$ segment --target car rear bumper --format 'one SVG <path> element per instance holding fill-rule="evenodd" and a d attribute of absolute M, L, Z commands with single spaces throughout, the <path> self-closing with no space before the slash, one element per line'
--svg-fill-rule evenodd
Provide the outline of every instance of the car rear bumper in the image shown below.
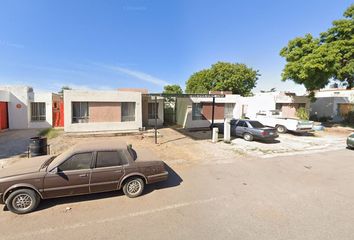
<path fill-rule="evenodd" d="M 168 178 L 169 173 L 166 171 L 163 172 L 158 174 L 147 176 L 147 179 L 149 184 L 152 183 L 163 181 L 167 180 Z"/>
<path fill-rule="evenodd" d="M 298 128 L 293 132 L 302 133 L 314 131 L 313 128 Z"/>

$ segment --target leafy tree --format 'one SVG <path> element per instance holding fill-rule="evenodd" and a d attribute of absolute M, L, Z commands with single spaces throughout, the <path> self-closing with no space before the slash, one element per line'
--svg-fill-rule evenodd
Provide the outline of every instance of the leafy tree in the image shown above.
<path fill-rule="evenodd" d="M 166 85 L 165 84 L 163 93 L 166 94 L 181 94 L 183 93 L 182 88 L 178 85 L 174 84 L 176 85 Z"/>
<path fill-rule="evenodd" d="M 218 62 L 212 65 L 209 69 L 202 70 L 193 74 L 186 83 L 186 93 L 207 93 L 210 91 L 230 91 L 234 94 L 239 94 L 243 96 L 248 96 L 251 94 L 251 90 L 255 87 L 259 75 L 258 71 L 248 67 L 244 64 L 236 63 Z"/>
<path fill-rule="evenodd" d="M 337 80 L 345 84 L 349 88 L 354 87 L 354 21 L 353 17 L 354 13 L 354 3 L 347 10 L 344 14 L 344 19 L 334 21 L 333 26 L 326 31 L 320 34 L 320 37 L 316 38 L 307 33 L 304 37 L 298 37 L 290 41 L 287 46 L 280 51 L 280 55 L 285 58 L 287 62 L 282 73 L 282 81 L 291 80 L 299 84 L 303 84 L 313 97 L 313 91 L 323 88 L 330 83 L 331 80 Z"/>
<path fill-rule="evenodd" d="M 58 92 L 58 94 L 63 95 L 64 90 L 72 90 L 72 88 L 68 86 L 62 86 L 61 90 Z"/>
<path fill-rule="evenodd" d="M 297 117 L 302 120 L 309 120 L 309 114 L 307 110 L 303 107 L 299 107 L 301 108 L 297 109 L 296 114 Z"/>

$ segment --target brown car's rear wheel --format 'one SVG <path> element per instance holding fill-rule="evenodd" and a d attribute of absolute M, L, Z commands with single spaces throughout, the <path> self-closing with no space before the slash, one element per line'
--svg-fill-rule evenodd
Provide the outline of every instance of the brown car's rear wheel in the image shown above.
<path fill-rule="evenodd" d="M 40 201 L 40 198 L 36 192 L 30 189 L 18 189 L 11 193 L 7 199 L 6 200 L 6 205 L 9 210 L 14 213 L 19 214 L 25 214 L 31 212 L 36 209 Z"/>
<path fill-rule="evenodd" d="M 123 191 L 125 195 L 131 198 L 133 198 L 137 197 L 141 195 L 144 189 L 144 182 L 141 178 L 137 177 L 132 177 L 125 181 L 124 185 L 123 186 Z"/>

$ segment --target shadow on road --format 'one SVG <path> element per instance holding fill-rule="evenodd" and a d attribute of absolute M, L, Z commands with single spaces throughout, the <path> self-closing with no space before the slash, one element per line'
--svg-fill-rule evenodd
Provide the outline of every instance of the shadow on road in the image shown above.
<path fill-rule="evenodd" d="M 121 189 L 118 191 L 107 192 L 101 193 L 97 193 L 85 195 L 77 196 L 66 197 L 53 199 L 42 200 L 40 204 L 37 209 L 37 211 L 43 210 L 49 208 L 60 205 L 71 203 L 91 201 L 102 199 L 115 197 L 119 197 L 124 195 Z M 169 177 L 167 181 L 146 185 L 144 190 L 143 195 L 149 194 L 156 190 L 167 188 L 175 187 L 180 185 L 183 181 L 181 177 L 170 167 L 166 163 L 166 168 L 169 173 Z"/>
<path fill-rule="evenodd" d="M 37 129 L 24 129 L 22 130 L 9 130 L 1 133 L 0 136 L 0 159 L 4 158 L 8 158 L 19 155 L 26 155 L 27 150 L 30 140 L 31 137 L 36 137 L 39 130 Z"/>
<path fill-rule="evenodd" d="M 169 173 L 169 176 L 167 181 L 161 182 L 156 183 L 151 185 L 147 185 L 145 189 L 144 194 L 147 194 L 155 190 L 174 187 L 179 186 L 183 181 L 183 180 L 171 167 L 166 164 L 165 165 L 166 169 Z"/>
<path fill-rule="evenodd" d="M 315 135 L 315 133 L 313 132 L 293 132 L 289 131 L 288 133 L 295 136 L 299 136 L 310 137 L 314 137 Z"/>

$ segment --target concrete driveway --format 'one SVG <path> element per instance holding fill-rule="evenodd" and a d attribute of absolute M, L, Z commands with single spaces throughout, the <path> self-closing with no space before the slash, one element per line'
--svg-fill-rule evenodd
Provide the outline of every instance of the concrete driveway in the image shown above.
<path fill-rule="evenodd" d="M 314 135 L 310 135 L 306 136 L 302 135 L 286 134 L 280 134 L 278 138 L 273 142 L 256 141 L 248 142 L 241 138 L 237 138 L 232 141 L 232 147 L 235 151 L 249 155 L 259 157 L 266 158 L 278 156 L 285 156 L 319 152 L 332 151 L 346 148 L 346 135 L 331 135 L 324 133 L 317 133 Z"/>
<path fill-rule="evenodd" d="M 8 158 L 20 155 L 26 152 L 28 147 L 30 138 L 33 137 L 37 136 L 38 131 L 41 131 L 37 129 L 24 129 L 22 130 L 11 130 L 5 131 L 0 133 L 0 159 Z"/>

